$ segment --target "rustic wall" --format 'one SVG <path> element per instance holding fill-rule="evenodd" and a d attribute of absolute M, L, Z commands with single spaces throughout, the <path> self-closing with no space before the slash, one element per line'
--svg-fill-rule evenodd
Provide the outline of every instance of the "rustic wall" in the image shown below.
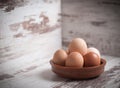
<path fill-rule="evenodd" d="M 51 58 L 53 57 L 53 53 L 59 48 L 61 48 L 61 26 L 59 13 L 61 12 L 61 7 L 60 9 L 61 4 L 60 0 L 0 0 L 0 88 L 26 88 L 25 83 L 22 81 L 15 81 L 20 78 L 24 80 L 24 76 L 23 78 L 20 77 L 16 78 L 16 76 L 20 75 L 38 68 L 42 66 L 46 62 L 48 63 Z M 29 85 L 28 83 L 29 88 L 34 88 Z"/>
<path fill-rule="evenodd" d="M 62 23 L 63 29 L 63 45 L 67 46 L 71 39 L 75 37 L 81 37 L 85 39 L 87 41 L 88 45 L 89 46 L 93 46 L 99 49 L 100 50 L 102 54 L 112 55 L 116 56 L 120 56 L 120 1 L 118 0 L 62 0 L 62 14 L 61 14 L 63 18 L 63 25 Z"/>
<path fill-rule="evenodd" d="M 38 57 L 41 58 L 45 56 L 53 56 L 47 53 L 50 53 L 45 51 L 49 51 L 53 52 L 57 49 L 61 47 L 61 31 L 60 18 L 59 14 L 61 10 L 60 7 L 60 1 L 58 0 L 33 0 L 4 0 L 0 1 L 0 63 L 6 62 L 7 60 L 16 59 L 22 57 L 22 56 L 32 54 L 39 51 L 44 52 Z M 58 41 L 56 44 L 56 40 Z"/>

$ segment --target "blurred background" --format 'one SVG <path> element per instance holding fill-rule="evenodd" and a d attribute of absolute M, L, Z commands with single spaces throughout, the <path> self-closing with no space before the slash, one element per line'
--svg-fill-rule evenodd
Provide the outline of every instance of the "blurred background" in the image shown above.
<path fill-rule="evenodd" d="M 95 47 L 100 50 L 101 53 L 105 55 L 118 56 L 120 56 L 120 0 L 62 0 L 62 27 L 63 37 L 62 35 L 63 41 L 63 45 L 64 47 L 68 46 L 68 45 L 71 40 L 72 39 L 76 37 L 80 37 L 86 40 L 88 46 L 92 46 Z"/>

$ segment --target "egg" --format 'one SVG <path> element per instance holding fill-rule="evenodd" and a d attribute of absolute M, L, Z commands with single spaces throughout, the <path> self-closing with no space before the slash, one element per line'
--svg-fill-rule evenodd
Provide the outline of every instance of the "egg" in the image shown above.
<path fill-rule="evenodd" d="M 62 65 L 64 66 L 65 64 L 65 60 L 66 60 L 68 56 L 65 50 L 61 49 L 60 49 L 56 51 L 53 57 L 53 61 L 55 64 Z"/>
<path fill-rule="evenodd" d="M 80 38 L 76 38 L 72 40 L 68 47 L 70 52 L 78 52 L 82 54 L 83 55 L 85 55 L 87 52 L 87 45 L 85 41 L 86 40 L 84 40 Z"/>
<path fill-rule="evenodd" d="M 70 52 L 68 48 L 66 51 L 67 54 L 70 54 Z"/>
<path fill-rule="evenodd" d="M 89 52 L 91 53 L 88 53 L 82 57 L 84 57 L 84 67 L 88 67 L 101 65 L 100 64 L 100 60 L 99 56 L 95 53 L 93 52 Z"/>
<path fill-rule="evenodd" d="M 78 67 L 82 68 L 84 63 L 83 56 L 79 53 L 77 52 L 73 52 L 69 54 L 68 57 L 68 58 L 65 63 L 65 66 L 70 67 Z"/>
<path fill-rule="evenodd" d="M 92 52 L 96 53 L 99 57 L 100 59 L 101 56 L 99 50 L 93 47 L 89 47 L 91 48 L 88 48 L 87 53 Z"/>

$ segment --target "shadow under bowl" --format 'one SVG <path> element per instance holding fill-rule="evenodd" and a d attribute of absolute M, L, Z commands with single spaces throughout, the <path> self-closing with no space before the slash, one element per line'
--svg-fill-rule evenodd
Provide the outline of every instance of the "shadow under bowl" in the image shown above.
<path fill-rule="evenodd" d="M 55 64 L 51 59 L 50 62 L 52 69 L 53 72 L 62 77 L 72 79 L 87 79 L 94 78 L 98 76 L 102 73 L 104 72 L 104 68 L 106 64 L 106 60 L 102 59 L 101 60 L 101 64 L 97 66 L 89 67 L 85 67 L 81 68 L 77 67 L 68 67 Z"/>

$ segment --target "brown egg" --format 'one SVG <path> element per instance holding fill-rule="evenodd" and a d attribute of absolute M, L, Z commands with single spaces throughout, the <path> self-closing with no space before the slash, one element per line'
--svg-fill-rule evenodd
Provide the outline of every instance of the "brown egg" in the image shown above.
<path fill-rule="evenodd" d="M 88 48 L 87 53 L 92 52 L 96 53 L 99 57 L 100 59 L 101 56 L 99 50 L 93 47 L 89 47 L 91 48 Z"/>
<path fill-rule="evenodd" d="M 68 50 L 67 48 L 66 52 L 69 56 L 70 53 L 69 48 Z"/>
<path fill-rule="evenodd" d="M 76 52 L 71 52 L 73 53 L 70 53 L 67 60 L 66 61 L 65 66 L 72 67 L 81 67 L 82 69 L 84 62 L 83 57 L 80 53 Z"/>
<path fill-rule="evenodd" d="M 56 51 L 53 58 L 53 62 L 56 64 L 61 65 L 65 65 L 65 60 L 66 60 L 68 56 L 66 52 L 67 51 L 62 50 L 64 49 L 60 49 Z"/>
<path fill-rule="evenodd" d="M 83 55 L 85 55 L 87 52 L 87 45 L 85 41 L 83 39 L 79 38 L 74 38 L 76 39 L 73 39 L 71 43 L 70 43 L 68 47 L 69 47 L 69 51 L 72 52 L 78 52 L 82 54 Z"/>
<path fill-rule="evenodd" d="M 91 53 L 86 53 L 88 54 L 84 55 L 84 67 L 88 67 L 100 65 L 100 60 L 99 56 L 95 53 L 93 52 L 89 52 Z"/>

